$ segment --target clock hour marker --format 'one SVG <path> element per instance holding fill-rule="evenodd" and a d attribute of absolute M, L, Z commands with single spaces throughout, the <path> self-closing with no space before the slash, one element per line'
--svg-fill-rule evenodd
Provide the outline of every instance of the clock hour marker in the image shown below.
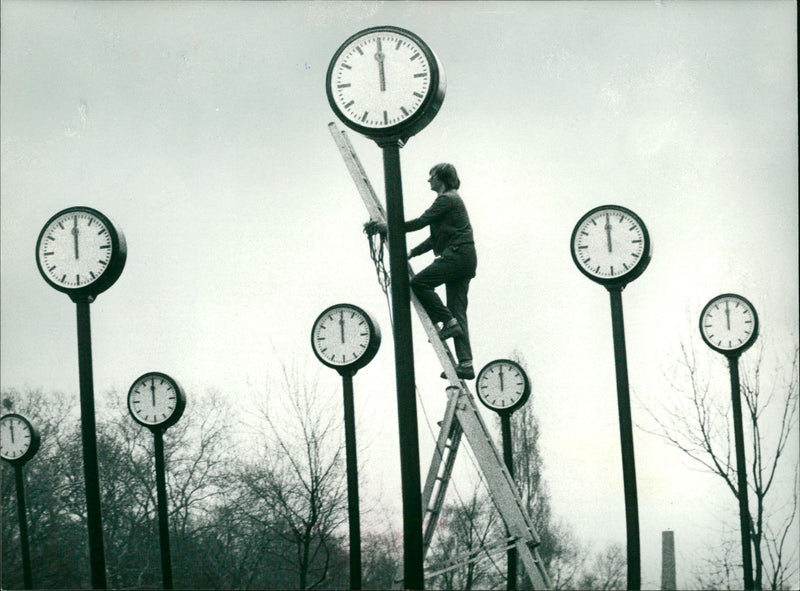
<path fill-rule="evenodd" d="M 410 61 L 413 61 L 418 58 L 420 54 L 417 52 L 418 53 L 414 53 L 410 58 Z"/>
<path fill-rule="evenodd" d="M 404 107 L 400 107 L 400 109 L 404 116 L 408 116 L 409 113 L 408 112 Z"/>
<path fill-rule="evenodd" d="M 358 47 L 355 48 L 361 56 L 362 55 L 364 54 L 360 47 L 356 46 Z"/>
<path fill-rule="evenodd" d="M 102 235 L 102 234 L 106 233 L 106 229 L 104 228 L 102 228 L 98 233 L 98 235 Z"/>
<path fill-rule="evenodd" d="M 395 50 L 399 50 L 402 44 L 402 40 L 398 40 L 398 41 L 395 47 Z"/>
<path fill-rule="evenodd" d="M 415 92 L 411 93 L 415 96 L 419 98 L 423 98 L 424 95 L 420 93 L 415 91 Z"/>
<path fill-rule="evenodd" d="M 383 113 L 383 118 L 384 124 L 387 124 L 388 122 L 388 116 L 387 111 L 384 110 Z"/>
<path fill-rule="evenodd" d="M 414 77 L 417 78 L 422 78 L 427 77 L 427 73 L 425 72 L 420 73 L 414 74 Z"/>
<path fill-rule="evenodd" d="M 342 63 L 342 67 L 348 69 L 352 69 L 352 68 L 349 64 L 345 63 Z"/>
<path fill-rule="evenodd" d="M 341 89 L 342 88 L 346 88 L 351 87 L 351 83 L 345 83 L 337 85 L 337 88 Z"/>
<path fill-rule="evenodd" d="M 364 111 L 363 116 L 362 114 L 361 120 L 362 122 L 366 120 L 368 113 L 368 111 Z"/>

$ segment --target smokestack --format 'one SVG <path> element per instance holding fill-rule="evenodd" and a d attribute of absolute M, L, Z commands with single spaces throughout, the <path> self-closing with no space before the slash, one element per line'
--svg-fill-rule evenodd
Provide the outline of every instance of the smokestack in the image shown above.
<path fill-rule="evenodd" d="M 662 576 L 661 589 L 674 591 L 676 588 L 676 575 L 675 552 L 674 531 L 662 531 Z"/>

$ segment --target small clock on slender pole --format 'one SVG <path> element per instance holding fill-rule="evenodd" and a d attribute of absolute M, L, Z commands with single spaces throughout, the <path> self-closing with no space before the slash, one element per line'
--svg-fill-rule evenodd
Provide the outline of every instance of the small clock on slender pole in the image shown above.
<path fill-rule="evenodd" d="M 36 263 L 42 278 L 53 288 L 68 295 L 76 305 L 83 456 L 87 504 L 87 519 L 92 588 L 106 588 L 106 579 L 96 438 L 93 381 L 90 305 L 98 295 L 111 287 L 120 276 L 125 265 L 127 254 L 126 242 L 122 230 L 109 218 L 91 207 L 77 206 L 59 211 L 46 222 L 39 235 L 36 246 Z"/>
<path fill-rule="evenodd" d="M 750 517 L 748 497 L 746 460 L 744 441 L 739 369 L 739 359 L 743 352 L 750 348 L 758 338 L 759 322 L 755 307 L 744 297 L 731 293 L 725 293 L 712 298 L 703 309 L 700 315 L 699 326 L 702 338 L 711 349 L 727 357 L 729 363 L 738 483 L 738 494 L 744 580 L 744 589 L 749 590 L 754 589 L 753 568 L 750 534 Z"/>
<path fill-rule="evenodd" d="M 323 364 L 336 370 L 342 376 L 343 384 L 344 415 L 348 497 L 350 556 L 350 589 L 361 589 L 361 546 L 356 439 L 353 392 L 353 375 L 374 358 L 380 346 L 381 334 L 377 323 L 363 308 L 350 304 L 336 304 L 323 311 L 314 322 L 311 333 L 311 342 L 314 353 Z"/>
<path fill-rule="evenodd" d="M 526 373 L 520 364 L 514 361 L 506 359 L 497 359 L 486 364 L 478 374 L 476 382 L 476 391 L 481 402 L 500 416 L 504 462 L 513 481 L 514 478 L 513 453 L 513 445 L 511 425 L 511 417 L 513 413 L 527 402 L 531 391 L 530 382 Z M 507 550 L 507 590 L 514 591 L 517 587 L 517 551 L 515 546 Z"/>
<path fill-rule="evenodd" d="M 168 590 L 173 588 L 168 518 L 163 435 L 164 431 L 175 424 L 182 416 L 186 403 L 186 398 L 183 390 L 176 380 L 166 374 L 159 372 L 149 372 L 136 379 L 131 386 L 128 393 L 128 408 L 131 415 L 136 422 L 152 431 L 154 439 L 155 465 L 159 522 L 159 531 L 163 587 Z"/>
<path fill-rule="evenodd" d="M 648 230 L 639 216 L 629 209 L 616 205 L 604 205 L 592 209 L 580 218 L 571 235 L 571 252 L 574 263 L 585 276 L 606 288 L 610 294 L 622 456 L 624 488 L 626 509 L 627 551 L 627 589 L 640 589 L 641 581 L 639 527 L 635 464 L 622 301 L 622 292 L 628 283 L 638 278 L 649 265 L 652 254 L 652 246 Z"/>
<path fill-rule="evenodd" d="M 444 100 L 446 85 L 444 71 L 434 52 L 418 35 L 393 25 L 366 28 L 350 37 L 334 52 L 326 76 L 326 91 L 329 103 L 336 116 L 348 127 L 373 140 L 381 147 L 383 155 L 390 267 L 399 431 L 404 533 L 404 587 L 414 589 L 424 587 L 422 537 L 423 512 L 419 498 L 421 488 L 408 268 L 400 159 L 399 150 L 409 139 L 428 125 L 438 113 Z"/>
<path fill-rule="evenodd" d="M 27 523 L 27 515 L 23 467 L 35 455 L 40 446 L 40 436 L 38 432 L 28 419 L 19 414 L 11 413 L 0 418 L 0 457 L 13 466 L 15 473 L 17 503 L 23 571 L 23 580 L 26 589 L 33 589 L 30 550 Z"/>

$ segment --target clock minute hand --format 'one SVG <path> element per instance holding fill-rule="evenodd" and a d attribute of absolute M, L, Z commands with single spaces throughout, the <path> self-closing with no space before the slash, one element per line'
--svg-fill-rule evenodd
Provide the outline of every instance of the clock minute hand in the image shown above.
<path fill-rule="evenodd" d="M 381 38 L 377 38 L 377 47 L 378 51 L 375 55 L 375 58 L 378 62 L 380 89 L 382 92 L 386 91 L 385 69 L 384 68 L 385 55 L 382 50 Z"/>
<path fill-rule="evenodd" d="M 341 343 L 345 344 L 345 336 L 344 325 L 343 312 L 340 312 L 340 317 L 339 321 L 341 338 Z"/>
<path fill-rule="evenodd" d="M 157 406 L 156 405 L 155 393 L 155 389 L 154 380 L 151 380 L 151 384 L 150 388 L 151 392 L 151 398 L 153 407 Z"/>
<path fill-rule="evenodd" d="M 607 235 L 607 239 L 608 251 L 612 253 L 611 226 L 609 218 L 609 214 L 606 214 L 606 219 L 605 230 Z"/>
<path fill-rule="evenodd" d="M 729 331 L 731 328 L 730 319 L 730 315 L 729 302 L 726 301 L 726 305 L 725 312 L 726 316 L 727 328 Z"/>
<path fill-rule="evenodd" d="M 79 231 L 77 225 L 77 217 L 74 217 L 74 225 L 71 231 L 74 239 L 74 246 L 75 258 L 79 260 L 79 256 L 78 237 Z"/>

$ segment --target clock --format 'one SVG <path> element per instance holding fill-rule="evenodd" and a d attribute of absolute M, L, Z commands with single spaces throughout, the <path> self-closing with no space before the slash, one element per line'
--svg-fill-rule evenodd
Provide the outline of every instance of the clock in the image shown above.
<path fill-rule="evenodd" d="M 406 140 L 426 126 L 434 117 L 442 105 L 446 86 L 444 73 L 434 53 L 418 36 L 406 30 L 391 26 L 380 26 L 366 29 L 353 35 L 340 46 L 331 60 L 326 77 L 326 89 L 329 102 L 336 115 L 345 125 L 377 141 Z"/>
<path fill-rule="evenodd" d="M 154 430 L 164 430 L 176 423 L 182 415 L 186 404 L 186 397 L 180 385 L 172 378 L 165 374 L 158 372 L 149 372 L 136 379 L 128 391 L 128 405 L 129 411 L 134 420 L 144 426 Z"/>
<path fill-rule="evenodd" d="M 19 464 L 25 463 L 38 451 L 40 444 L 40 437 L 38 432 L 26 418 L 18 414 L 11 413 L 0 418 L 0 457 L 10 463 Z"/>
<path fill-rule="evenodd" d="M 334 305 L 323 311 L 314 322 L 311 333 L 311 346 L 320 362 L 342 373 L 354 373 L 372 360 L 378 351 L 381 338 L 379 327 L 367 312 L 357 306 L 342 303 Z"/>
<path fill-rule="evenodd" d="M 485 406 L 499 413 L 512 413 L 526 402 L 530 394 L 530 383 L 524 369 L 516 362 L 506 359 L 499 359 L 490 362 L 482 368 L 477 377 L 476 384 L 476 390 L 479 398 Z"/>
<path fill-rule="evenodd" d="M 707 303 L 701 312 L 699 325 L 702 338 L 709 347 L 720 353 L 731 356 L 736 356 L 751 346 L 757 338 L 759 325 L 756 310 L 748 300 L 738 295 L 729 293 L 717 296 Z"/>
<path fill-rule="evenodd" d="M 651 241 L 646 227 L 640 218 L 633 212 L 623 207 L 615 205 L 605 205 L 593 209 L 584 215 L 574 228 L 571 239 L 571 250 L 573 261 L 581 272 L 595 282 L 608 286 L 623 286 L 641 275 L 650 262 L 652 251 Z"/>
<path fill-rule="evenodd" d="M 92 208 L 79 206 L 62 210 L 49 219 L 39 234 L 36 247 L 37 265 L 42 276 L 51 287 L 69 295 L 73 301 L 87 300 L 91 302 L 95 296 L 109 288 L 119 277 L 124 267 L 127 253 L 125 238 L 120 229 L 106 216 Z"/>

